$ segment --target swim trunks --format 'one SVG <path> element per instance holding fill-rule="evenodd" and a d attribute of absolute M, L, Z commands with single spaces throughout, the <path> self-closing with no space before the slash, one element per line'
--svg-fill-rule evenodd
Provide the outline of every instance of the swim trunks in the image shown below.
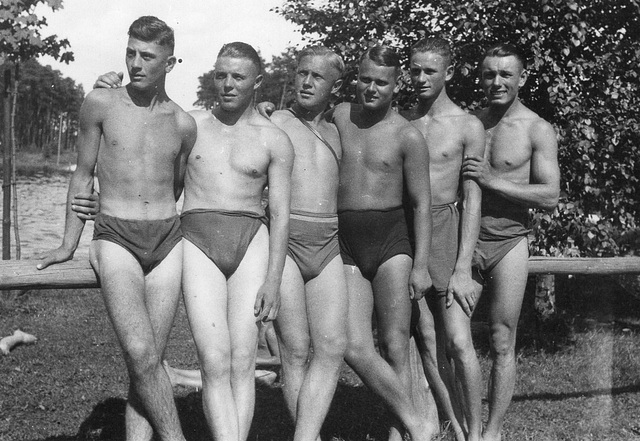
<path fill-rule="evenodd" d="M 139 263 L 145 275 L 152 271 L 155 267 L 159 265 L 162 261 L 182 238 L 180 227 L 180 220 L 178 216 L 159 220 L 135 220 L 119 218 L 100 213 L 95 217 L 93 240 L 105 240 L 120 245 L 134 256 Z"/>
<path fill-rule="evenodd" d="M 432 206 L 432 239 L 430 251 L 428 268 L 433 284 L 433 289 L 438 293 L 445 293 L 454 270 L 457 259 L 459 238 L 459 213 L 455 202 L 452 203 Z"/>
<path fill-rule="evenodd" d="M 530 230 L 528 209 L 518 205 L 492 192 L 484 190 L 483 195 L 479 240 L 474 251 L 472 265 L 483 272 L 490 272 L 521 240 L 526 240 Z"/>
<path fill-rule="evenodd" d="M 320 214 L 297 211 L 290 213 L 288 255 L 292 258 L 298 267 L 305 283 L 319 275 L 323 270 L 340 252 L 338 237 L 338 217 L 334 214 Z"/>
<path fill-rule="evenodd" d="M 242 261 L 251 242 L 262 224 L 267 225 L 267 219 L 266 215 L 245 211 L 232 211 L 212 209 L 194 209 L 182 213 L 181 218 L 183 237 L 201 250 L 220 270 L 227 278 L 231 277 Z"/>
<path fill-rule="evenodd" d="M 344 264 L 358 266 L 364 277 L 371 281 L 375 276 L 379 267 L 385 262 L 396 255 L 403 254 L 413 257 L 404 210 L 401 206 L 384 210 L 343 210 L 338 213 L 339 225 L 339 235 L 340 249 Z"/>

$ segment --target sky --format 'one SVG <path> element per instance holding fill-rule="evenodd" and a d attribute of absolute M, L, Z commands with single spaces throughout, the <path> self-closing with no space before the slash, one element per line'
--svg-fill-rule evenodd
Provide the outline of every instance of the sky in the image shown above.
<path fill-rule="evenodd" d="M 48 25 L 40 31 L 43 37 L 55 34 L 60 38 L 68 38 L 76 60 L 68 65 L 56 62 L 52 57 L 40 57 L 39 62 L 61 71 L 63 75 L 72 78 L 88 92 L 99 75 L 111 71 L 126 72 L 124 61 L 128 27 L 138 17 L 144 15 L 154 15 L 163 20 L 174 29 L 176 38 L 175 56 L 182 60 L 167 77 L 166 86 L 168 95 L 187 111 L 193 109 L 200 76 L 212 69 L 217 54 L 224 42 L 243 41 L 255 47 L 267 62 L 274 55 L 279 55 L 289 46 L 298 47 L 303 39 L 297 27 L 269 9 L 282 4 L 281 0 L 63 0 L 63 8 L 53 12 L 50 8 L 40 5 L 36 10 L 37 15 L 46 17 Z"/>

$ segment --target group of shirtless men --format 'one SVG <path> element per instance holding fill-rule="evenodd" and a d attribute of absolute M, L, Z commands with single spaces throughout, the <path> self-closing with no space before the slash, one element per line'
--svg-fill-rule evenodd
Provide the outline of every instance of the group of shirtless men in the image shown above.
<path fill-rule="evenodd" d="M 141 17 L 131 24 L 125 57 L 130 83 L 121 88 L 116 73 L 101 76 L 100 87 L 88 94 L 81 109 L 77 168 L 70 182 L 63 246 L 44 255 L 38 268 L 71 259 L 84 225 L 82 196 L 92 192 L 95 166 L 102 187 L 89 258 L 99 277 L 106 308 L 124 355 L 130 379 L 126 416 L 126 440 L 150 440 L 154 432 L 162 440 L 184 440 L 169 378 L 161 362 L 182 291 L 202 373 L 203 410 L 214 439 L 238 441 L 248 438 L 255 401 L 254 374 L 259 321 L 274 321 L 281 350 L 283 395 L 295 425 L 294 440 L 317 441 L 335 390 L 343 359 L 384 401 L 398 420 L 390 429 L 390 439 L 430 440 L 439 430 L 438 420 L 423 414 L 412 399 L 409 354 L 410 333 L 416 331 L 427 377 L 441 411 L 452 421 L 458 440 L 498 440 L 515 384 L 515 334 L 527 276 L 528 207 L 553 209 L 559 193 L 556 134 L 551 126 L 522 104 L 517 96 L 527 77 L 524 58 L 514 46 L 502 43 L 487 50 L 480 63 L 480 82 L 489 105 L 472 116 L 451 102 L 444 85 L 454 75 L 448 42 L 434 37 L 417 43 L 411 50 L 410 75 L 419 103 L 402 114 L 391 108 L 401 72 L 401 58 L 390 48 L 376 45 L 360 57 L 356 89 L 359 104 L 342 103 L 327 111 L 333 94 L 341 88 L 344 63 L 335 52 L 317 45 L 298 52 L 293 106 L 265 118 L 252 102 L 262 79 L 260 57 L 250 45 L 237 42 L 222 46 L 214 66 L 217 107 L 185 113 L 165 93 L 165 78 L 175 65 L 173 30 L 156 17 Z M 482 426 L 482 376 L 471 338 L 470 319 L 482 291 L 481 274 L 488 289 L 492 368 L 490 380 L 488 421 Z M 183 211 L 178 217 L 175 203 L 184 189 Z M 372 334 L 372 315 L 376 316 L 378 352 Z M 268 184 L 268 209 L 264 210 L 260 200 Z M 419 308 L 419 320 L 412 324 L 412 307 Z"/>

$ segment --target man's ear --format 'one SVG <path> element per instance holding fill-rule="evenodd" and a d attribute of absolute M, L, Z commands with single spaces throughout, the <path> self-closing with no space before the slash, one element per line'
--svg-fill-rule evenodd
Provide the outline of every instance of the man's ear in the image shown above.
<path fill-rule="evenodd" d="M 445 81 L 450 81 L 454 74 L 454 67 L 453 65 L 449 65 L 446 70 Z"/>
<path fill-rule="evenodd" d="M 172 55 L 173 56 L 168 57 L 167 60 L 165 68 L 165 72 L 168 73 L 174 68 L 177 62 L 177 61 L 176 57 Z"/>
<path fill-rule="evenodd" d="M 339 91 L 343 84 L 343 79 L 341 78 L 337 80 L 333 84 L 331 92 L 333 94 L 337 94 L 338 90 Z"/>
<path fill-rule="evenodd" d="M 523 87 L 526 82 L 528 78 L 528 71 L 525 69 L 523 69 L 520 75 L 519 82 L 519 86 L 520 88 Z"/>
<path fill-rule="evenodd" d="M 264 78 L 261 74 L 257 76 L 254 83 L 254 90 L 258 89 L 260 86 Z"/>

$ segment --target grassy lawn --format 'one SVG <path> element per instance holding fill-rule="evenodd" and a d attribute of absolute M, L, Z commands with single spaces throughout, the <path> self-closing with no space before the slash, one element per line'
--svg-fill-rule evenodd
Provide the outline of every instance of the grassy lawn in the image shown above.
<path fill-rule="evenodd" d="M 554 325 L 536 327 L 530 308 L 525 308 L 521 322 L 518 349 L 518 376 L 515 396 L 505 423 L 505 440 L 640 440 L 640 302 L 616 287 L 612 280 L 585 278 L 558 285 L 564 290 L 558 301 L 562 314 Z M 9 335 L 17 328 L 36 335 L 39 342 L 34 346 L 19 347 L 0 360 L 0 441 L 29 440 L 123 440 L 123 417 L 127 380 L 124 364 L 98 290 L 32 291 L 11 302 L 0 303 L 0 336 Z M 386 440 L 384 405 L 345 367 L 324 431 L 326 439 L 351 440 Z M 285 412 L 281 390 L 277 382 L 273 387 L 259 387 L 251 440 L 262 441 L 291 439 L 292 428 Z M 184 432 L 189 441 L 209 440 L 203 417 L 199 391 L 176 386 L 175 394 Z M 172 334 L 167 357 L 172 366 L 197 368 L 194 348 L 182 306 Z M 486 326 L 481 309 L 474 321 L 474 333 L 486 380 L 489 367 L 486 342 Z M 453 439 L 450 434 L 444 433 L 441 440 Z"/>

